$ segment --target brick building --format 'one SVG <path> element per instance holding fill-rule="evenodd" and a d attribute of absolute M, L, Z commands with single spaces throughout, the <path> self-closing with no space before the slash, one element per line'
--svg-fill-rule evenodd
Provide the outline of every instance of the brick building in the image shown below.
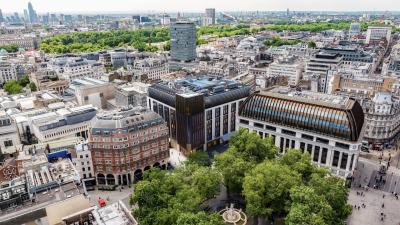
<path fill-rule="evenodd" d="M 169 156 L 168 128 L 162 117 L 154 112 L 148 111 L 142 108 L 133 108 L 129 107 L 113 111 L 109 111 L 97 116 L 90 132 L 89 143 L 89 148 L 91 152 L 95 176 L 98 185 L 127 185 L 138 179 L 142 176 L 143 171 L 147 170 L 154 166 L 163 168 L 167 167 Z"/>

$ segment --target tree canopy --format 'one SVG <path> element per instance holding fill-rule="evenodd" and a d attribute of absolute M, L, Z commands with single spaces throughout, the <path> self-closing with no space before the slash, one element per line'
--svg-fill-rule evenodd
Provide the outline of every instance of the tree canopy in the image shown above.
<path fill-rule="evenodd" d="M 229 149 L 224 153 L 216 155 L 215 160 L 215 167 L 222 173 L 224 180 L 224 184 L 226 185 L 230 192 L 239 193 L 242 191 L 244 177 L 246 172 L 253 168 L 256 164 L 268 159 L 273 159 L 277 151 L 276 147 L 272 143 L 271 139 L 261 139 L 258 134 L 249 131 L 245 129 L 239 129 L 230 139 Z"/>
<path fill-rule="evenodd" d="M 290 206 L 290 199 L 288 199 L 290 189 L 301 184 L 300 174 L 292 170 L 289 166 L 281 164 L 276 161 L 267 161 L 257 165 L 257 166 L 246 175 L 243 185 L 243 194 L 245 195 L 247 203 L 247 211 L 250 215 L 257 216 L 269 216 L 273 213 L 282 214 L 287 211 Z"/>
<path fill-rule="evenodd" d="M 304 42 L 301 40 L 282 40 L 280 37 L 276 36 L 274 37 L 271 38 L 273 39 L 269 39 L 265 41 L 264 40 L 264 45 L 268 47 L 271 46 L 276 47 L 284 45 L 293 45 L 298 44 Z"/>
<path fill-rule="evenodd" d="M 169 30 L 165 28 L 156 28 L 152 29 L 144 29 L 133 31 L 122 30 L 120 31 L 113 31 L 97 32 L 93 31 L 89 32 L 77 32 L 69 34 L 63 34 L 43 40 L 40 45 L 40 49 L 48 53 L 63 53 L 86 52 L 91 52 L 111 48 L 130 46 L 136 48 L 140 51 L 156 51 L 159 49 L 155 46 L 149 45 L 151 43 L 163 42 L 169 40 Z"/>
<path fill-rule="evenodd" d="M 200 204 L 207 199 L 212 198 L 218 191 L 220 179 L 220 174 L 208 167 L 201 167 L 191 164 L 180 168 L 172 172 L 164 171 L 158 169 L 154 169 L 144 174 L 144 180 L 136 184 L 134 194 L 131 196 L 130 203 L 139 207 L 134 210 L 134 214 L 142 225 L 162 225 L 166 224 L 177 225 L 186 225 L 195 224 L 214 225 L 223 224 L 221 218 L 215 214 L 206 213 L 200 210 Z"/>
<path fill-rule="evenodd" d="M 4 84 L 3 89 L 9 94 L 18 94 L 24 92 L 22 86 L 15 80 L 11 80 L 9 81 L 8 81 Z"/>
<path fill-rule="evenodd" d="M 348 190 L 343 179 L 329 175 L 328 171 L 312 164 L 309 153 L 290 148 L 281 156 L 276 154 L 277 150 L 270 139 L 263 139 L 256 133 L 240 128 L 231 138 L 228 150 L 215 156 L 215 161 L 211 164 L 206 152 L 198 152 L 189 156 L 189 160 L 176 170 L 170 171 L 162 171 L 158 169 L 153 169 L 145 173 L 143 181 L 138 182 L 135 186 L 135 190 L 130 200 L 131 204 L 136 206 L 133 213 L 142 225 L 162 225 L 166 224 L 177 225 L 223 225 L 221 218 L 216 212 L 208 212 L 201 210 L 207 208 L 207 203 L 223 190 L 219 188 L 222 183 L 228 188 L 228 195 L 232 192 L 244 197 L 245 210 L 248 215 L 253 217 L 284 218 L 287 225 L 343 225 L 345 220 L 350 214 L 352 209 L 347 203 Z"/>
<path fill-rule="evenodd" d="M 19 50 L 19 46 L 15 44 L 10 44 L 12 45 L 6 45 L 0 46 L 0 49 L 4 49 L 5 50 L 9 53 L 14 53 L 18 51 Z"/>

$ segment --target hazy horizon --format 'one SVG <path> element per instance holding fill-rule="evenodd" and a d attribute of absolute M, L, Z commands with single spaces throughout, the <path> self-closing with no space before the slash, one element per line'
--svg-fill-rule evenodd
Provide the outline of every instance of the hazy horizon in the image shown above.
<path fill-rule="evenodd" d="M 400 11 L 400 1 L 386 0 L 382 0 L 378 3 L 374 0 L 356 0 L 352 1 L 344 0 L 283 0 L 279 1 L 269 0 L 203 0 L 199 1 L 195 0 L 149 0 L 145 1 L 129 0 L 113 0 L 115 1 L 103 0 L 30 0 L 34 8 L 38 13 L 49 12 L 88 13 L 120 13 L 143 12 L 203 12 L 205 8 L 216 8 L 217 11 L 284 11 L 288 8 L 292 11 L 325 11 L 338 12 L 342 11 L 351 12 L 374 11 Z M 22 13 L 27 7 L 29 0 L 0 0 L 0 9 L 5 13 L 11 13 L 15 12 Z"/>

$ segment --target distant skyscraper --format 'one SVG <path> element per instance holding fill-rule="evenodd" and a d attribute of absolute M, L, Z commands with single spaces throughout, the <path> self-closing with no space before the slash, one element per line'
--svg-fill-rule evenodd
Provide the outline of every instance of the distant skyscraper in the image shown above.
<path fill-rule="evenodd" d="M 44 24 L 49 24 L 50 18 L 50 16 L 48 12 L 47 14 L 43 15 L 42 20 Z"/>
<path fill-rule="evenodd" d="M 360 23 L 351 23 L 349 30 L 349 36 L 352 36 L 359 35 L 361 31 L 361 28 Z"/>
<path fill-rule="evenodd" d="M 4 22 L 4 19 L 1 8 L 0 11 L 0 23 L 3 22 Z"/>
<path fill-rule="evenodd" d="M 215 19 L 216 17 L 215 8 L 207 8 L 205 11 L 206 16 L 205 14 L 206 19 L 207 19 L 212 23 L 207 25 L 214 25 L 216 23 L 216 19 Z"/>
<path fill-rule="evenodd" d="M 170 37 L 171 49 L 170 51 L 172 60 L 181 61 L 193 61 L 196 57 L 196 27 L 194 23 L 190 22 L 185 22 L 181 21 L 183 22 L 178 22 L 171 25 L 170 30 Z"/>
<path fill-rule="evenodd" d="M 24 19 L 25 21 L 29 21 L 29 19 L 30 21 L 28 12 L 25 8 L 24 10 Z"/>
<path fill-rule="evenodd" d="M 287 9 L 287 13 L 286 11 L 287 17 L 289 17 L 290 13 L 290 11 L 288 7 Z"/>
<path fill-rule="evenodd" d="M 16 22 L 21 22 L 18 12 L 14 12 L 15 23 Z"/>
<path fill-rule="evenodd" d="M 37 22 L 37 15 L 34 9 L 33 8 L 31 1 L 30 3 L 29 1 L 28 6 L 29 18 L 31 23 Z"/>

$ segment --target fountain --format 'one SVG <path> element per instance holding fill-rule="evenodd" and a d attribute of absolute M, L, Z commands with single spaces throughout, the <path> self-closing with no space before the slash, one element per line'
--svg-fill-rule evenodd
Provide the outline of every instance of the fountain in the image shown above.
<path fill-rule="evenodd" d="M 220 211 L 220 213 L 224 221 L 227 225 L 245 225 L 247 222 L 247 217 L 244 212 L 243 213 L 241 209 L 235 209 L 233 206 L 233 204 L 231 204 L 230 207 L 226 207 L 226 208 Z"/>

